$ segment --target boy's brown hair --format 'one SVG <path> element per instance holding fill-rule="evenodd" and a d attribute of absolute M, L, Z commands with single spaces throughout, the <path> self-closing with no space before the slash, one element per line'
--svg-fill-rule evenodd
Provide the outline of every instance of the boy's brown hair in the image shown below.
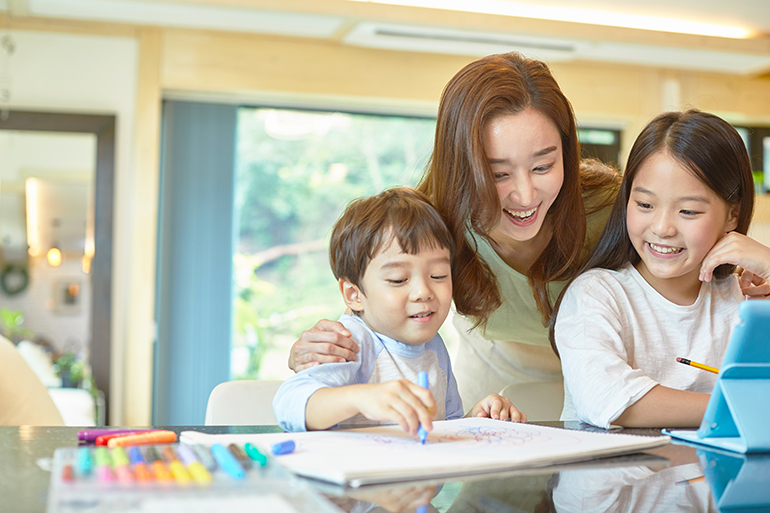
<path fill-rule="evenodd" d="M 331 267 L 336 279 L 344 279 L 363 290 L 362 281 L 368 264 L 382 248 L 393 240 L 397 241 L 403 252 L 414 255 L 422 249 L 439 247 L 448 249 L 451 257 L 454 252 L 453 240 L 443 220 L 424 194 L 415 190 L 403 187 L 390 189 L 376 195 L 351 202 L 335 224 L 331 235 L 329 255 Z"/>

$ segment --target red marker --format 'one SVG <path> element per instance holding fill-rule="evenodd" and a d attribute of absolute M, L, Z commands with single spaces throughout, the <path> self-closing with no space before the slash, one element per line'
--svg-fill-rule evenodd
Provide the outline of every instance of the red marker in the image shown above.
<path fill-rule="evenodd" d="M 178 439 L 176 433 L 172 431 L 159 430 L 140 434 L 112 438 L 108 442 L 108 446 L 111 448 L 122 446 L 171 443 L 175 442 Z"/>

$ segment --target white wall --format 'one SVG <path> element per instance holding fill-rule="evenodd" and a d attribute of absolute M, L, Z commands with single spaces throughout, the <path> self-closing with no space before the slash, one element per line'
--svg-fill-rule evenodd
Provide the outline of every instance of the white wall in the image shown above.
<path fill-rule="evenodd" d="M 125 351 L 125 312 L 128 299 L 128 289 L 131 278 L 125 270 L 129 268 L 127 260 L 123 255 L 131 254 L 132 213 L 135 196 L 131 177 L 134 172 L 133 157 L 138 47 L 136 39 L 123 37 L 111 37 L 0 30 L 0 36 L 11 35 L 16 48 L 10 60 L 11 95 L 9 106 L 14 109 L 78 113 L 113 114 L 117 116 L 116 139 L 116 165 L 113 240 L 111 411 L 119 413 L 122 409 L 123 381 L 122 355 Z M 119 423 L 121 419 L 112 417 L 111 421 Z"/>

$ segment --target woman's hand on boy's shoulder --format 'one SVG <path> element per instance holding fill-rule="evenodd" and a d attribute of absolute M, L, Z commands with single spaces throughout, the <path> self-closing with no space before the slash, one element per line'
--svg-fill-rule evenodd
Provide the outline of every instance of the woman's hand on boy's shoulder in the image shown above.
<path fill-rule="evenodd" d="M 747 236 L 736 232 L 730 232 L 720 239 L 709 252 L 704 259 L 701 268 L 699 277 L 701 281 L 710 281 L 715 268 L 723 264 L 730 264 L 738 266 L 742 269 L 740 283 L 744 294 L 753 297 L 764 297 L 770 294 L 770 286 L 766 283 L 770 276 L 770 248 Z"/>
<path fill-rule="evenodd" d="M 508 398 L 498 394 L 490 394 L 475 405 L 466 415 L 466 417 L 475 417 L 492 418 L 490 419 L 518 422 L 527 422 L 526 414 L 519 411 Z"/>
<path fill-rule="evenodd" d="M 288 363 L 289 368 L 296 372 L 325 363 L 352 361 L 357 360 L 358 345 L 350 338 L 351 334 L 340 322 L 323 319 L 317 322 L 315 326 L 303 332 L 301 336 L 291 347 Z"/>

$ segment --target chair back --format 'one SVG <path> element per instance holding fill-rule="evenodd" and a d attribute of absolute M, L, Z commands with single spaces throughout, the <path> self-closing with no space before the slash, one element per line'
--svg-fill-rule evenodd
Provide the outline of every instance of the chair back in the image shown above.
<path fill-rule="evenodd" d="M 564 393 L 563 382 L 537 382 L 517 383 L 506 386 L 499 394 L 510 399 L 517 408 L 527 415 L 528 421 L 559 421 L 562 412 L 564 400 Z"/>
<path fill-rule="evenodd" d="M 208 400 L 205 418 L 205 425 L 276 425 L 277 421 L 272 408 L 272 401 L 282 381 L 242 380 L 236 380 L 218 384 L 212 391 Z"/>

